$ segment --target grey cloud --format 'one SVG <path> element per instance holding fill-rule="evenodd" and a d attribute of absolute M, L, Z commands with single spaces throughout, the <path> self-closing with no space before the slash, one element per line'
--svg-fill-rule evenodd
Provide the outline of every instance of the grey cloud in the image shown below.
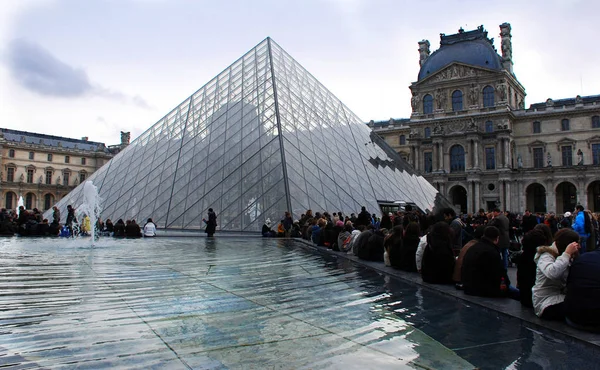
<path fill-rule="evenodd" d="M 39 45 L 20 39 L 10 42 L 8 50 L 8 65 L 13 78 L 20 84 L 27 89 L 36 93 L 43 95 L 63 97 L 74 97 L 81 96 L 89 92 L 93 89 L 86 72 L 80 69 L 76 69 L 61 61 Z"/>
<path fill-rule="evenodd" d="M 16 39 L 9 44 L 6 62 L 12 76 L 20 85 L 28 90 L 41 95 L 68 98 L 88 96 L 97 96 L 121 102 L 127 104 L 133 104 L 142 108 L 148 109 L 152 108 L 143 98 L 137 95 L 132 97 L 120 92 L 92 83 L 86 72 L 82 69 L 73 67 L 60 60 L 38 44 L 22 39 Z"/>

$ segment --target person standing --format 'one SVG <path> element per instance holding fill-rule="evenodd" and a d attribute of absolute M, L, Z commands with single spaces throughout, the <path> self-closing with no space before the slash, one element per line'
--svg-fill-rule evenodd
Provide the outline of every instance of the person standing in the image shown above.
<path fill-rule="evenodd" d="M 71 235 L 73 235 L 73 223 L 77 223 L 77 220 L 75 216 L 75 210 L 71 205 L 67 205 L 67 212 L 68 212 L 66 220 L 66 225 Z"/>
<path fill-rule="evenodd" d="M 580 238 L 580 254 L 586 253 L 587 248 L 587 240 L 590 236 L 591 226 L 591 221 L 587 214 L 584 211 L 584 207 L 581 205 L 577 205 L 575 209 L 575 220 L 572 226 L 573 230 L 579 234 Z"/>
<path fill-rule="evenodd" d="M 284 215 L 284 218 L 282 222 L 283 224 L 284 232 L 284 236 L 286 237 L 290 237 L 293 221 L 292 217 L 289 211 L 286 211 Z"/>
<path fill-rule="evenodd" d="M 535 215 L 531 214 L 529 210 L 525 210 L 525 212 L 522 218 L 522 221 L 521 226 L 523 234 L 525 234 L 533 229 L 538 223 L 538 221 Z"/>
<path fill-rule="evenodd" d="M 205 234 L 206 232 L 208 237 L 212 237 L 214 234 L 216 230 L 217 222 L 217 218 L 216 214 L 211 207 L 208 210 L 208 221 L 207 219 L 203 219 L 203 221 L 206 225 Z"/>
<path fill-rule="evenodd" d="M 57 208 L 59 207 L 54 206 L 53 209 L 53 224 L 54 222 L 57 226 L 60 222 L 60 210 Z"/>
<path fill-rule="evenodd" d="M 499 241 L 497 245 L 500 250 L 505 271 L 508 267 L 508 250 L 510 246 L 510 240 L 509 231 L 510 223 L 507 217 L 501 212 L 499 208 L 493 209 L 493 218 L 488 225 L 494 226 L 498 229 L 500 233 L 500 237 Z"/>

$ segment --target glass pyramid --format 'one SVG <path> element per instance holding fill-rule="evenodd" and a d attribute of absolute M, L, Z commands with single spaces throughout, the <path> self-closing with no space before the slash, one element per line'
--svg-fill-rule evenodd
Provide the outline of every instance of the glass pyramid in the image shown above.
<path fill-rule="evenodd" d="M 259 231 L 267 218 L 277 222 L 287 209 L 297 220 L 306 210 L 351 213 L 358 213 L 363 205 L 372 213 L 380 214 L 378 201 L 411 201 L 424 210 L 430 210 L 442 199 L 435 188 L 417 173 L 316 79 L 269 37 L 252 49 L 161 119 L 89 178 L 98 188 L 103 202 L 102 218 L 143 220 L 152 217 L 159 228 L 184 229 L 200 229 L 208 208 L 213 208 L 218 216 L 218 229 L 236 231 Z M 57 204 L 64 219 L 68 203 L 76 207 L 82 202 L 82 183 Z"/>

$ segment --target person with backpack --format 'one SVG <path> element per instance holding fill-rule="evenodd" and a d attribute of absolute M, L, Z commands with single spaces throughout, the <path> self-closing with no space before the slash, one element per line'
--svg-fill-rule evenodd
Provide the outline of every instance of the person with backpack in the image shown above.
<path fill-rule="evenodd" d="M 587 241 L 590 236 L 591 230 L 591 222 L 590 217 L 586 214 L 582 205 L 577 205 L 574 212 L 575 216 L 575 220 L 572 226 L 573 230 L 579 234 L 580 238 L 579 244 L 580 246 L 580 254 L 586 253 Z"/>

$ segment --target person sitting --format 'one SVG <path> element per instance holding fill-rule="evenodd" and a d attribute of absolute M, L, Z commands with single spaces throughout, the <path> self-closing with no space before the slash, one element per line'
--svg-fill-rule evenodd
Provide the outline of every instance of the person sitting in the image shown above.
<path fill-rule="evenodd" d="M 353 230 L 351 225 L 349 224 L 345 224 L 343 230 L 338 234 L 337 245 L 339 250 L 343 252 L 347 252 L 349 248 L 348 247 L 352 239 L 352 232 Z"/>
<path fill-rule="evenodd" d="M 568 324 L 579 329 L 596 332 L 600 332 L 600 250 L 596 249 L 582 255 L 574 261 L 571 267 L 567 281 L 567 290 L 564 302 L 566 320 Z"/>
<path fill-rule="evenodd" d="M 54 221 L 49 225 L 48 234 L 50 236 L 58 236 L 60 233 L 61 227 L 59 223 Z"/>
<path fill-rule="evenodd" d="M 564 302 L 565 296 L 563 292 L 566 286 L 569 269 L 570 261 L 579 248 L 579 234 L 571 229 L 565 229 L 558 230 L 555 236 L 555 242 L 550 246 L 543 246 L 538 249 L 534 260 L 537 266 L 535 284 L 532 289 L 532 298 L 535 314 L 542 319 L 555 320 L 564 320 L 565 316 Z"/>
<path fill-rule="evenodd" d="M 463 285 L 464 292 L 469 295 L 488 297 L 498 297 L 507 295 L 510 282 L 500 255 L 500 250 L 498 246 L 500 238 L 500 230 L 494 226 L 486 226 L 480 241 L 471 246 L 465 254 L 462 262 L 461 275 L 461 281 Z"/>
<path fill-rule="evenodd" d="M 316 218 L 313 222 L 313 225 L 311 229 L 311 241 L 317 245 L 322 245 L 321 240 L 322 230 L 327 222 L 324 219 L 320 218 L 317 220 Z"/>
<path fill-rule="evenodd" d="M 416 222 L 409 222 L 404 231 L 403 239 L 400 251 L 399 263 L 395 266 L 402 270 L 412 272 L 417 272 L 416 259 L 416 253 L 420 240 L 421 226 Z"/>
<path fill-rule="evenodd" d="M 360 249 L 357 255 L 361 259 L 371 261 L 384 261 L 384 241 L 386 232 L 385 228 L 380 230 L 374 230 L 372 234 L 369 237 L 364 247 Z"/>
<path fill-rule="evenodd" d="M 386 266 L 399 267 L 401 263 L 401 259 L 402 257 L 401 253 L 403 241 L 404 230 L 403 226 L 399 225 L 393 227 L 391 231 L 386 237 L 384 244 L 384 262 Z M 413 259 L 414 262 L 414 256 Z"/>
<path fill-rule="evenodd" d="M 119 219 L 115 225 L 114 226 L 114 231 L 113 236 L 116 237 L 122 238 L 125 237 L 125 228 L 126 226 L 122 219 Z"/>
<path fill-rule="evenodd" d="M 146 223 L 143 228 L 143 233 L 144 237 L 155 237 L 156 235 L 156 226 L 153 221 L 152 218 L 148 218 Z"/>
<path fill-rule="evenodd" d="M 521 293 L 520 300 L 523 306 L 533 308 L 532 295 L 532 289 L 535 284 L 536 276 L 536 264 L 534 260 L 538 247 L 544 246 L 548 246 L 552 244 L 552 239 L 548 240 L 547 236 L 541 231 L 543 230 L 533 227 L 535 228 L 525 234 L 522 240 L 522 253 L 517 264 L 517 285 Z"/>
<path fill-rule="evenodd" d="M 114 231 L 114 226 L 111 220 L 109 219 L 107 219 L 105 223 L 105 231 L 109 233 L 115 232 Z"/>
<path fill-rule="evenodd" d="M 278 223 L 277 232 L 277 237 L 285 237 L 285 233 L 284 220 L 281 220 L 279 224 Z"/>
<path fill-rule="evenodd" d="M 358 256 L 366 246 L 370 237 L 373 233 L 373 226 L 369 224 L 366 228 L 363 224 L 358 227 L 364 229 L 361 233 L 357 235 L 353 242 L 352 249 L 352 253 L 356 256 Z"/>
<path fill-rule="evenodd" d="M 485 226 L 479 225 L 476 229 L 473 234 L 473 239 L 467 242 L 460 251 L 458 257 L 456 261 L 454 270 L 453 275 L 453 279 L 456 284 L 456 289 L 463 289 L 461 277 L 462 271 L 462 266 L 464 257 L 469 249 L 474 245 L 480 241 L 484 234 Z"/>
<path fill-rule="evenodd" d="M 293 238 L 298 238 L 302 237 L 302 234 L 300 225 L 298 220 L 295 220 L 292 226 L 292 228 L 290 236 Z"/>
<path fill-rule="evenodd" d="M 48 221 L 47 219 L 43 219 L 42 222 L 37 225 L 37 228 L 36 235 L 41 236 L 48 236 L 49 234 L 50 224 L 49 226 Z"/>
<path fill-rule="evenodd" d="M 447 222 L 439 222 L 433 225 L 429 233 L 427 234 L 426 243 L 423 250 L 421 266 L 421 276 L 423 281 L 432 284 L 447 284 L 452 283 L 452 277 L 455 261 L 453 249 L 454 241 L 454 233 Z"/>
<path fill-rule="evenodd" d="M 136 222 L 134 219 L 130 221 L 128 220 L 127 224 L 125 228 L 125 236 L 128 238 L 139 238 L 142 236 L 140 227 Z"/>
<path fill-rule="evenodd" d="M 271 228 L 271 222 L 270 218 L 266 218 L 265 222 L 262 227 L 262 236 L 265 237 L 274 237 L 278 234 Z"/>
<path fill-rule="evenodd" d="M 91 231 L 91 224 L 90 217 L 86 214 L 84 214 L 83 217 L 81 226 L 80 235 L 85 236 L 89 236 Z"/>

